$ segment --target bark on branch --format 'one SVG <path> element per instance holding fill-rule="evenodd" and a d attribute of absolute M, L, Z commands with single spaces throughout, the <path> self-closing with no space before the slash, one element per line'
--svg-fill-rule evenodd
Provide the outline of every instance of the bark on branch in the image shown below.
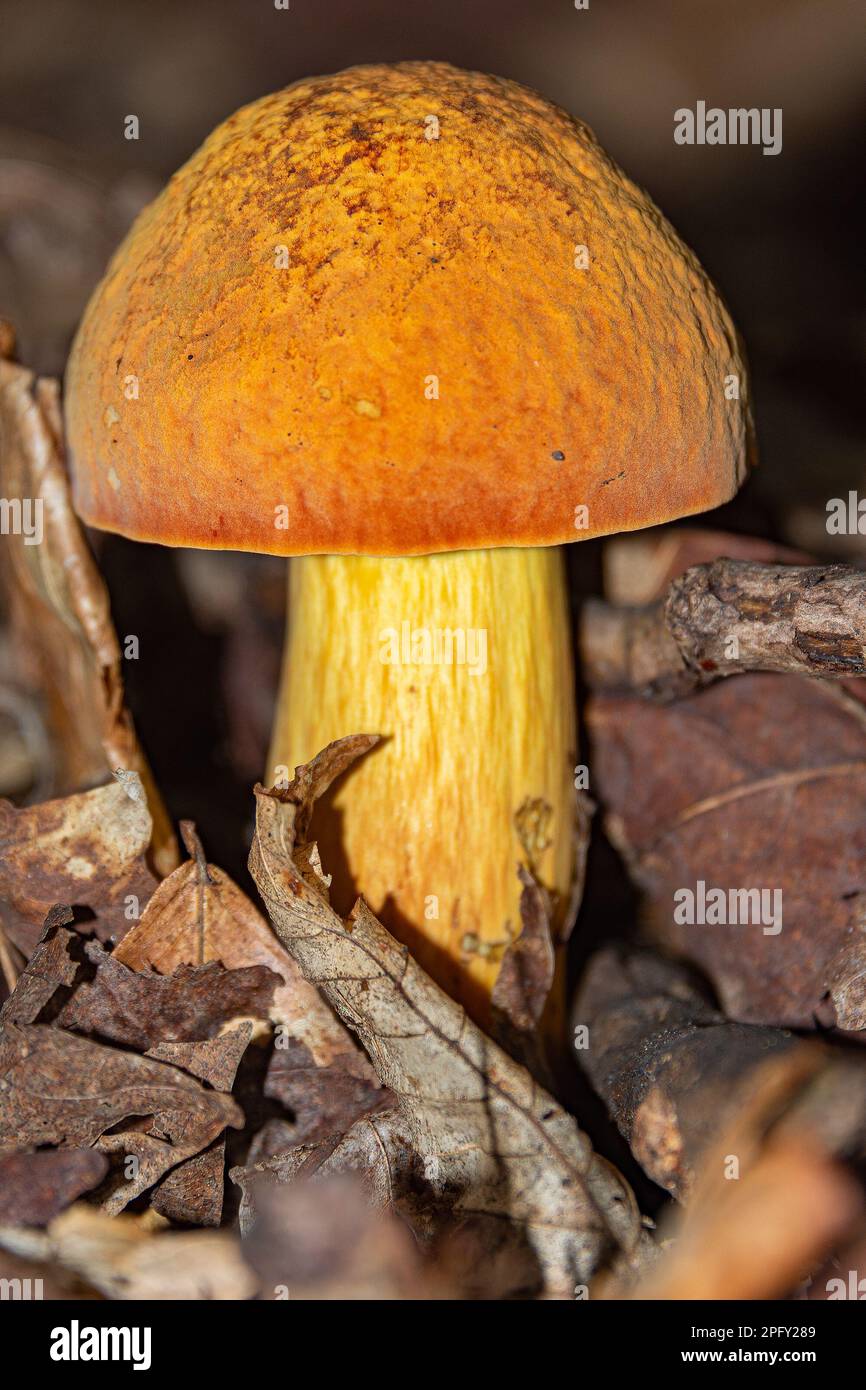
<path fill-rule="evenodd" d="M 724 677 L 752 671 L 799 673 L 839 679 L 866 675 L 866 573 L 848 566 L 791 566 L 723 559 L 691 568 L 672 583 L 665 597 L 646 608 L 619 608 L 594 599 L 584 609 L 580 637 L 584 671 L 590 685 L 597 689 L 629 690 L 659 699 L 675 699 Z"/>

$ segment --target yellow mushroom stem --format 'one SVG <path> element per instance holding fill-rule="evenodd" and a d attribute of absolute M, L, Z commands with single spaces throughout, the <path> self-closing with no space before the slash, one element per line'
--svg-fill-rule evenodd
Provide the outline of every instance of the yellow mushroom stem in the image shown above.
<path fill-rule="evenodd" d="M 574 866 L 574 772 L 576 741 L 572 661 L 563 553 L 557 548 L 481 550 L 404 558 L 313 556 L 290 561 L 287 639 L 269 771 L 272 781 L 309 759 L 332 740 L 353 733 L 380 733 L 385 741 L 344 776 L 317 808 L 313 824 L 325 871 L 333 875 L 331 899 L 337 911 L 348 912 L 358 893 L 439 983 L 483 1025 L 490 1022 L 490 997 L 507 946 L 521 932 L 519 864 L 525 864 L 554 895 L 555 929 L 560 931 L 570 903 Z M 552 1000 L 548 1022 L 564 1017 Z"/>

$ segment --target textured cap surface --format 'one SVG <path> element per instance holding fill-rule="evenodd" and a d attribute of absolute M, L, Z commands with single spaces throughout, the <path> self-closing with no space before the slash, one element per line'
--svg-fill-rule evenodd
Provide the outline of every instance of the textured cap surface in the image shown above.
<path fill-rule="evenodd" d="M 218 128 L 135 223 L 91 301 L 73 347 L 66 380 L 66 415 L 77 506 L 86 522 L 133 537 L 173 544 L 282 553 L 408 554 L 473 547 L 558 543 L 643 526 L 711 508 L 732 497 L 744 474 L 749 433 L 745 371 L 728 314 L 701 268 L 645 194 L 626 178 L 583 125 L 516 83 L 427 63 L 364 67 L 298 84 L 243 108 Z"/>

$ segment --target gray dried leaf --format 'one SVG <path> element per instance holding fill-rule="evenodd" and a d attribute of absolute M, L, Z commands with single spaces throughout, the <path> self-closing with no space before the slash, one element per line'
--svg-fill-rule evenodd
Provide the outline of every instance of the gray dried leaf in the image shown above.
<path fill-rule="evenodd" d="M 257 826 L 250 859 L 250 868 L 280 938 L 343 1019 L 359 1035 L 383 1083 L 394 1090 L 428 1186 L 453 1217 L 471 1213 L 501 1227 L 503 1217 L 530 1246 L 538 1266 L 538 1286 L 550 1295 L 568 1296 L 602 1264 L 620 1255 L 634 1256 L 641 1240 L 641 1223 L 630 1191 L 620 1176 L 599 1159 L 571 1117 L 463 1013 L 377 921 L 361 900 L 345 923 L 330 909 L 323 882 L 301 872 L 294 857 L 296 836 L 308 824 L 314 800 L 359 753 L 358 739 L 335 742 L 302 770 L 287 792 L 257 791 Z"/>
<path fill-rule="evenodd" d="M 117 768 L 139 773 L 153 820 L 151 850 L 158 873 L 168 873 L 178 861 L 174 834 L 138 741 L 124 698 L 120 648 L 111 618 L 109 597 L 72 505 L 66 467 L 58 382 L 36 379 L 30 370 L 0 359 L 0 496 L 38 501 L 43 511 L 41 544 L 30 544 L 25 534 L 7 536 L 0 551 L 0 579 L 7 598 L 13 642 L 24 679 L 40 696 L 51 725 L 54 778 L 57 792 L 71 792 L 103 781 Z M 69 894 L 60 893 L 56 900 L 69 901 Z"/>

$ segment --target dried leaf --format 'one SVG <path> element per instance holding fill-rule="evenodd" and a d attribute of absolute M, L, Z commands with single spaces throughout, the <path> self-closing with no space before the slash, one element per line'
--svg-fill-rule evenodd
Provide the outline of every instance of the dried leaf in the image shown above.
<path fill-rule="evenodd" d="M 304 1181 L 293 1187 L 269 1188 L 257 1195 L 260 1219 L 243 1245 L 244 1256 L 259 1277 L 262 1298 L 301 1300 L 415 1300 L 447 1297 L 449 1292 L 430 1270 L 422 1265 L 417 1248 L 406 1228 L 391 1213 L 374 1211 L 367 1202 L 363 1184 L 344 1175 L 313 1184 Z"/>
<path fill-rule="evenodd" d="M 181 1068 L 216 1090 L 227 1092 L 231 1091 L 240 1061 L 249 1043 L 252 1032 L 252 1024 L 246 1021 L 241 1026 L 214 1038 L 197 1041 L 163 1041 L 149 1049 L 146 1055 Z"/>
<path fill-rule="evenodd" d="M 45 1226 L 80 1196 L 98 1186 L 107 1172 L 108 1162 L 104 1155 L 91 1148 L 16 1153 L 0 1158 L 0 1225 Z"/>
<path fill-rule="evenodd" d="M 258 1197 L 271 1184 L 286 1184 L 302 1179 L 319 1181 L 349 1175 L 363 1183 L 368 1201 L 378 1208 L 396 1207 L 414 1223 L 421 1227 L 423 1208 L 418 1196 L 426 1187 L 422 1165 L 414 1152 L 408 1122 L 395 1106 L 359 1118 L 342 1133 L 335 1133 L 317 1142 L 300 1144 L 240 1168 L 232 1169 L 230 1176 L 243 1192 L 240 1210 L 241 1231 L 245 1236 L 253 1229 L 259 1216 Z"/>
<path fill-rule="evenodd" d="M 605 805 L 607 829 L 647 898 L 647 927 L 654 940 L 701 967 L 713 984 L 728 1015 L 743 1021 L 811 1029 L 829 990 L 839 1005 L 846 1029 L 866 1027 L 854 984 L 866 961 L 866 721 L 862 705 L 822 682 L 772 675 L 750 675 L 713 687 L 680 704 L 659 709 L 636 698 L 596 697 L 588 709 L 594 782 Z M 723 892 L 729 924 L 701 921 L 700 885 Z M 694 923 L 676 921 L 674 914 L 684 889 L 694 894 Z M 757 905 L 738 896 L 750 889 L 766 890 L 759 921 Z"/>
<path fill-rule="evenodd" d="M 96 968 L 94 979 L 81 983 L 56 1018 L 60 1027 L 145 1050 L 161 1043 L 201 1040 L 213 1036 L 222 1025 L 237 1017 L 266 1017 L 274 988 L 280 977 L 264 965 L 226 971 L 216 960 L 200 966 L 179 966 L 170 976 L 131 970 L 92 941 L 85 946 L 85 955 Z"/>
<path fill-rule="evenodd" d="M 145 858 L 151 838 L 151 818 L 137 773 L 104 786 L 65 798 L 19 809 L 0 801 L 0 904 L 10 937 L 27 956 L 32 952 L 48 910 L 56 903 L 70 904 L 86 927 L 104 940 L 119 939 L 131 926 L 129 897 L 137 904 L 147 902 L 157 881 Z"/>
<path fill-rule="evenodd" d="M 686 970 L 649 952 L 602 950 L 591 960 L 575 1002 L 573 1021 L 587 1026 L 589 1046 L 580 1052 L 581 1061 L 636 1158 L 649 1176 L 683 1202 L 689 1198 L 696 1170 L 730 1115 L 742 1106 L 767 1058 L 802 1052 L 804 1044 L 792 1032 L 727 1021 Z M 820 1134 L 829 1152 L 862 1155 L 866 1141 L 866 1056 L 853 1051 L 850 1056 L 822 1051 L 823 1063 L 798 1101 L 798 1111 L 805 1135 Z"/>
<path fill-rule="evenodd" d="M 25 532 L 8 536 L 0 554 L 3 581 L 9 597 L 12 625 L 30 681 L 45 700 L 54 734 L 58 792 L 69 792 L 101 782 L 117 767 L 140 774 L 153 821 L 152 854 L 159 873 L 168 873 L 177 861 L 174 837 L 124 703 L 120 647 L 111 622 L 108 596 L 72 507 L 64 461 L 58 384 L 49 380 L 36 381 L 31 372 L 0 359 L 0 494 L 8 499 L 26 499 L 42 508 L 41 543 L 35 545 Z"/>
<path fill-rule="evenodd" d="M 0 1025 L 34 1023 L 45 1006 L 51 1000 L 58 988 L 71 986 L 78 972 L 79 963 L 73 954 L 72 947 L 80 948 L 80 941 L 75 932 L 67 930 L 65 924 L 73 920 L 70 909 L 59 904 L 49 911 L 40 938 L 12 993 L 0 1011 Z"/>
<path fill-rule="evenodd" d="M 222 1219 L 225 1184 L 225 1137 L 223 1136 L 203 1152 L 189 1159 L 170 1171 L 156 1186 L 150 1196 L 151 1208 L 173 1222 L 197 1226 L 219 1226 Z"/>
<path fill-rule="evenodd" d="M 225 1181 L 225 1138 L 224 1134 L 203 1152 L 190 1158 L 173 1169 L 158 1184 L 151 1195 L 151 1207 L 167 1218 L 179 1222 L 203 1226 L 218 1226 L 222 1218 Z M 252 1024 L 248 1022 L 241 1027 L 214 1039 L 193 1043 L 163 1043 L 151 1049 L 148 1055 L 181 1067 L 218 1090 L 227 1093 L 232 1089 L 239 1064 L 252 1035 Z"/>
<path fill-rule="evenodd" d="M 821 1064 L 815 1048 L 807 1047 L 768 1061 L 755 1077 L 747 1099 L 712 1150 L 704 1156 L 688 1209 L 669 1220 L 660 1233 L 665 1252 L 644 1279 L 628 1290 L 614 1281 L 603 1282 L 597 1291 L 604 1297 L 665 1300 L 686 1299 L 768 1299 L 793 1294 L 806 1270 L 816 1267 L 848 1233 L 863 1211 L 863 1191 L 851 1172 L 830 1157 L 819 1133 L 808 1134 L 795 1105 L 803 1087 L 810 1084 Z"/>
<path fill-rule="evenodd" d="M 129 1116 L 154 1116 L 154 1127 L 167 1134 L 178 1128 L 178 1117 L 198 1110 L 207 1125 L 222 1120 L 216 1131 L 240 1118 L 236 1106 L 170 1065 L 102 1045 L 50 1026 L 6 1024 L 0 1042 L 0 1077 L 5 1099 L 0 1127 L 0 1150 L 7 1152 L 44 1144 L 74 1146 L 93 1145 L 101 1135 Z"/>
<path fill-rule="evenodd" d="M 7 1226 L 0 1228 L 0 1247 L 18 1255 L 75 1272 L 111 1300 L 240 1300 L 255 1296 L 256 1279 L 242 1258 L 237 1240 L 226 1232 L 154 1233 L 132 1216 L 111 1217 L 79 1204 L 58 1217 L 45 1232 Z"/>
<path fill-rule="evenodd" d="M 103 1152 L 137 1158 L 136 1172 L 122 1175 L 104 1200 L 105 1210 L 117 1212 L 162 1177 L 171 1168 L 205 1148 L 228 1126 L 239 1127 L 244 1119 L 231 1097 L 206 1089 L 183 1071 L 165 1063 L 107 1047 L 54 1027 L 6 1025 L 0 1038 L 0 1089 L 5 1097 L 0 1126 L 0 1154 L 49 1144 L 67 1147 L 95 1146 Z M 117 1126 L 135 1117 L 146 1117 L 147 1128 L 130 1127 L 119 1133 Z"/>
<path fill-rule="evenodd" d="M 315 798 L 359 752 L 358 739 L 333 744 L 302 770 L 286 793 L 257 791 L 257 826 L 249 867 L 280 937 L 342 1018 L 358 1033 L 383 1082 L 396 1093 L 429 1186 L 455 1215 L 472 1212 L 500 1228 L 504 1217 L 532 1248 L 538 1266 L 538 1284 L 550 1295 L 567 1295 L 602 1263 L 624 1251 L 632 1256 L 640 1241 L 640 1222 L 626 1184 L 599 1160 L 571 1118 L 440 990 L 359 901 L 346 923 L 328 905 L 325 882 L 293 859 L 296 834 L 308 824 Z"/>
<path fill-rule="evenodd" d="M 518 869 L 522 887 L 520 904 L 522 931 L 505 951 L 492 994 L 493 1010 L 504 1016 L 518 1033 L 531 1034 L 538 1025 L 553 982 L 555 965 L 555 956 L 551 932 L 549 895 L 521 864 Z"/>
<path fill-rule="evenodd" d="M 294 1118 L 293 1143 L 310 1142 L 320 1137 L 346 1129 L 358 1117 L 380 1106 L 389 1095 L 379 1084 L 366 1059 L 353 1047 L 352 1052 L 339 1054 L 332 1065 L 317 1065 L 314 1056 L 302 1042 L 287 1036 L 280 1039 L 271 1056 L 264 1084 L 264 1097 L 278 1101 Z"/>
<path fill-rule="evenodd" d="M 251 901 L 223 871 L 207 862 L 193 827 L 185 821 L 180 827 L 191 858 L 159 886 L 140 920 L 115 951 L 113 959 L 140 971 L 152 967 L 167 975 L 182 965 L 218 960 L 231 969 L 258 966 L 274 971 L 281 978 L 267 1014 L 277 1026 L 276 1043 L 265 1086 L 266 1096 L 281 1102 L 296 1117 L 295 1143 L 349 1125 L 357 1115 L 380 1101 L 381 1089 L 371 1065 L 313 985 L 307 983 L 300 970 Z"/>

